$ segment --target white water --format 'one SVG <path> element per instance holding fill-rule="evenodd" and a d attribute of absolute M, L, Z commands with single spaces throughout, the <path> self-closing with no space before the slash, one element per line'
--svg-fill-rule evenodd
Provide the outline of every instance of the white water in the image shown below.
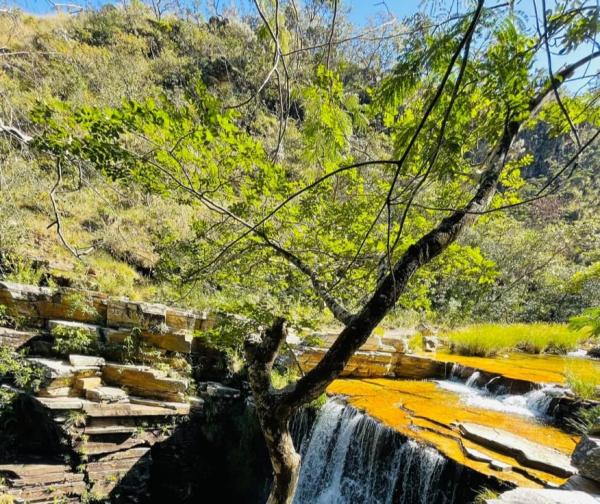
<path fill-rule="evenodd" d="M 440 479 L 446 460 L 436 451 L 410 440 L 403 442 L 400 437 L 387 428 L 351 407 L 331 399 L 320 411 L 311 432 L 305 436 L 299 449 L 303 456 L 299 482 L 294 504 L 434 504 L 438 503 L 451 504 L 452 498 L 444 495 Z"/>
<path fill-rule="evenodd" d="M 549 409 L 552 398 L 563 393 L 565 389 L 555 386 L 547 386 L 534 390 L 522 395 L 506 394 L 497 394 L 476 386 L 480 374 L 475 372 L 463 383 L 455 379 L 437 381 L 438 387 L 457 393 L 465 405 L 485 409 L 547 420 L 550 416 Z"/>

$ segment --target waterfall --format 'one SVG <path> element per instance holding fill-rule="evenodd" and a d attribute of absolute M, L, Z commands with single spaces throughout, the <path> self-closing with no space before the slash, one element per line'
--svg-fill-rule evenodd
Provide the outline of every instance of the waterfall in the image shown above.
<path fill-rule="evenodd" d="M 451 504 L 453 491 L 448 482 L 453 478 L 442 478 L 442 474 L 447 465 L 446 460 L 435 450 L 404 438 L 361 412 L 336 400 L 330 400 L 323 407 L 316 417 L 312 429 L 308 433 L 302 419 L 294 423 L 295 434 L 303 439 L 296 438 L 302 458 L 300 476 L 294 504 Z"/>

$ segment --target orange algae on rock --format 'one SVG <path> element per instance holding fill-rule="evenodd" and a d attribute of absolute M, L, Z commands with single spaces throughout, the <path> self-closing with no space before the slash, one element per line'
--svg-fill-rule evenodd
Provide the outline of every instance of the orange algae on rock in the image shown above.
<path fill-rule="evenodd" d="M 523 466 L 511 456 L 497 452 L 464 438 L 457 427 L 459 423 L 468 422 L 505 430 L 531 441 L 568 455 L 573 451 L 578 439 L 556 428 L 542 424 L 533 419 L 465 405 L 457 394 L 438 387 L 435 382 L 385 379 L 369 379 L 365 380 L 345 379 L 333 382 L 328 389 L 328 393 L 345 395 L 349 403 L 402 434 L 435 447 L 448 458 L 479 472 L 520 486 L 539 487 L 546 483 L 561 484 L 566 480 L 544 471 Z M 488 462 L 479 461 L 467 456 L 466 449 L 476 450 L 495 460 L 511 465 L 514 470 L 507 472 L 498 472 L 491 468 Z"/>
<path fill-rule="evenodd" d="M 543 383 L 552 383 L 565 384 L 567 373 L 573 373 L 584 380 L 600 377 L 600 362 L 586 358 L 552 355 L 535 355 L 513 352 L 503 356 L 487 357 L 464 356 L 441 351 L 434 354 L 422 354 L 439 361 L 458 364 L 468 367 L 476 368 L 483 371 L 512 379 Z"/>

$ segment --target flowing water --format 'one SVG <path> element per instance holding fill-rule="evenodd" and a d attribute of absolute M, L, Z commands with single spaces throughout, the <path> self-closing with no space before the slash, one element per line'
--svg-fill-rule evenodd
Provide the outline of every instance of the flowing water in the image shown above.
<path fill-rule="evenodd" d="M 521 395 L 517 394 L 507 394 L 491 392 L 485 387 L 476 386 L 479 378 L 479 373 L 475 372 L 463 383 L 457 379 L 441 380 L 437 381 L 439 387 L 455 393 L 460 396 L 462 402 L 468 406 L 536 418 L 543 421 L 551 419 L 550 407 L 553 397 L 565 393 L 563 388 L 548 385 Z"/>
<path fill-rule="evenodd" d="M 454 490 L 448 486 L 450 478 L 445 478 L 442 485 L 442 476 L 448 463 L 436 450 L 403 438 L 393 431 L 352 407 L 330 399 L 318 414 L 309 433 L 302 419 L 296 420 L 296 435 L 303 438 L 299 443 L 299 450 L 302 455 L 302 467 L 294 504 L 351 504 L 358 503 L 381 504 L 452 504 Z"/>

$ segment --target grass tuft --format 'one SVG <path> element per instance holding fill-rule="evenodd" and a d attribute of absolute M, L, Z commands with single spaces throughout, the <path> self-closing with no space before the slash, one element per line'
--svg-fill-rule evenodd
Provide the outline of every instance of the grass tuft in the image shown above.
<path fill-rule="evenodd" d="M 447 339 L 451 352 L 463 355 L 489 357 L 502 352 L 515 351 L 521 351 L 533 354 L 538 354 L 543 352 L 561 354 L 576 349 L 580 341 L 584 339 L 585 335 L 571 331 L 565 324 L 532 323 L 534 324 L 477 324 L 450 331 L 443 336 Z"/>

